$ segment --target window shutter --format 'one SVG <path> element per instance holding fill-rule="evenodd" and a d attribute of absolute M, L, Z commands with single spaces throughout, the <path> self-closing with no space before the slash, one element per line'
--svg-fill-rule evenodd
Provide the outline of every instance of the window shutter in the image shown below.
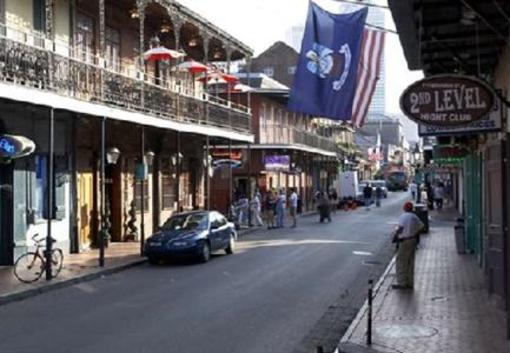
<path fill-rule="evenodd" d="M 60 157 L 55 157 L 55 168 L 54 191 L 54 197 L 53 218 L 59 220 L 65 219 L 66 213 L 66 186 L 68 182 L 67 163 L 67 158 L 64 156 Z"/>

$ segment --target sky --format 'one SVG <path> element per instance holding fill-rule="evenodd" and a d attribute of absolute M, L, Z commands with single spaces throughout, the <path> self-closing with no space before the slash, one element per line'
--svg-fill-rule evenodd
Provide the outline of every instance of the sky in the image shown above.
<path fill-rule="evenodd" d="M 256 56 L 272 45 L 276 41 L 284 41 L 288 30 L 293 26 L 305 24 L 309 0 L 177 0 L 181 3 L 251 47 L 254 51 Z M 401 114 L 399 106 L 399 96 L 408 85 L 422 77 L 421 72 L 407 70 L 407 66 L 397 34 L 387 33 L 386 40 L 386 105 L 388 114 Z M 328 11 L 339 12 L 339 2 L 334 0 L 313 0 Z M 386 14 L 386 28 L 395 29 L 390 10 L 383 10 Z M 371 2 L 387 6 L 386 0 L 374 0 Z M 403 120 L 404 126 L 410 126 L 408 130 L 413 128 L 411 123 Z"/>

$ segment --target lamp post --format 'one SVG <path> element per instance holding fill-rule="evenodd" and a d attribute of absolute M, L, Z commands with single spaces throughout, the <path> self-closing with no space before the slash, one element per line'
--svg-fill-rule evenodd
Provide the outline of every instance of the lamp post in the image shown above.
<path fill-rule="evenodd" d="M 111 165 L 115 165 L 117 162 L 120 155 L 120 150 L 115 147 L 111 147 L 105 150 L 104 143 L 104 134 L 103 132 L 102 145 L 101 166 L 101 229 L 99 233 L 99 266 L 103 267 L 105 263 L 105 244 L 106 240 L 109 235 L 106 226 L 106 197 L 105 192 L 106 194 L 105 169 L 105 163 Z M 105 122 L 105 119 L 102 121 Z"/>
<path fill-rule="evenodd" d="M 143 163 L 143 175 L 140 180 L 141 186 L 140 195 L 141 193 L 141 201 L 140 205 L 141 215 L 140 248 L 140 253 L 143 257 L 144 252 L 145 232 L 145 181 L 148 176 L 148 167 L 152 165 L 154 159 L 155 153 L 152 151 L 147 151 L 143 156 L 142 165 Z"/>
<path fill-rule="evenodd" d="M 421 180 L 420 161 L 421 153 L 418 142 L 414 147 L 413 153 L 415 168 L 415 181 L 417 185 L 417 190 L 416 201 L 417 203 L 421 203 Z"/>

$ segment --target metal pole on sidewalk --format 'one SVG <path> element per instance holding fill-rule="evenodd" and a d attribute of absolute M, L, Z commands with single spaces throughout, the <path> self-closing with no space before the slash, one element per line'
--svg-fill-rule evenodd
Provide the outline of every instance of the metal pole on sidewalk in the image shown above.
<path fill-rule="evenodd" d="M 209 153 L 210 149 L 210 144 L 209 137 L 207 134 L 206 139 L 206 152 L 205 156 L 206 160 L 206 171 L 205 175 L 206 179 L 206 202 L 205 207 L 206 205 L 206 210 L 210 210 L 210 197 L 211 199 L 210 190 L 210 177 L 209 173 L 210 167 Z"/>
<path fill-rule="evenodd" d="M 247 150 L 248 170 L 248 189 L 247 191 L 248 195 L 247 195 L 249 202 L 251 201 L 252 197 L 252 187 L 251 189 L 252 184 L 251 181 L 252 181 L 251 160 L 251 146 L 249 143 L 247 146 Z M 252 207 L 248 206 L 248 225 L 251 226 L 252 224 L 252 219 L 251 208 Z"/>
<path fill-rule="evenodd" d="M 104 116 L 101 121 L 101 140 L 100 163 L 100 203 L 101 225 L 99 233 L 99 259 L 98 259 L 100 267 L 104 267 L 105 263 L 105 242 L 106 230 L 105 228 L 106 224 L 105 219 L 106 215 L 105 198 L 105 166 L 106 150 L 105 146 L 106 132 L 106 119 Z"/>
<path fill-rule="evenodd" d="M 45 261 L 46 259 L 45 268 L 45 276 L 48 281 L 52 279 L 52 258 L 51 254 L 52 250 L 52 229 L 53 207 L 53 188 L 54 166 L 54 109 L 50 107 L 49 124 L 48 156 L 47 173 L 47 231 L 46 240 Z"/>
<path fill-rule="evenodd" d="M 144 254 L 145 230 L 145 207 L 144 203 L 145 193 L 144 187 L 145 187 L 146 168 L 147 168 L 145 160 L 145 137 L 144 126 L 142 126 L 141 129 L 140 153 L 140 157 L 143 168 L 143 174 L 140 179 L 140 185 L 141 189 L 140 192 L 141 198 L 140 209 L 141 213 L 140 236 L 140 256 Z"/>
<path fill-rule="evenodd" d="M 177 212 L 181 212 L 181 200 L 180 202 L 181 187 L 180 180 L 181 168 L 180 163 L 181 165 L 181 140 L 180 131 L 177 131 L 177 146 L 176 165 L 176 184 L 177 190 L 176 194 L 177 202 Z"/>
<path fill-rule="evenodd" d="M 366 342 L 369 347 L 372 343 L 372 309 L 373 289 L 373 280 L 369 280 L 368 283 L 368 307 L 367 322 Z"/>

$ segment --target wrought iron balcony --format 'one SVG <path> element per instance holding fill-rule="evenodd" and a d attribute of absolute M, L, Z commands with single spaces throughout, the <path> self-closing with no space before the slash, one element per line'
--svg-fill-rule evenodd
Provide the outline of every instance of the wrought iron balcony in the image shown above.
<path fill-rule="evenodd" d="M 263 125 L 260 130 L 260 143 L 263 144 L 295 145 L 295 144 L 324 150 L 326 151 L 335 153 L 339 151 L 336 141 L 332 138 L 325 137 L 312 132 L 303 130 L 293 126 L 285 126 L 277 124 L 271 124 L 269 125 Z"/>
<path fill-rule="evenodd" d="M 99 58 L 73 54 L 73 50 L 55 41 L 51 41 L 37 34 L 24 32 L 0 24 L 0 81 L 51 92 L 64 96 L 146 114 L 169 120 L 214 126 L 230 129 L 245 133 L 250 133 L 251 112 L 248 108 L 184 85 L 182 80 L 168 80 L 150 77 L 133 69 L 130 74 L 123 65 L 116 65 L 116 70 L 106 68 L 105 60 Z"/>

